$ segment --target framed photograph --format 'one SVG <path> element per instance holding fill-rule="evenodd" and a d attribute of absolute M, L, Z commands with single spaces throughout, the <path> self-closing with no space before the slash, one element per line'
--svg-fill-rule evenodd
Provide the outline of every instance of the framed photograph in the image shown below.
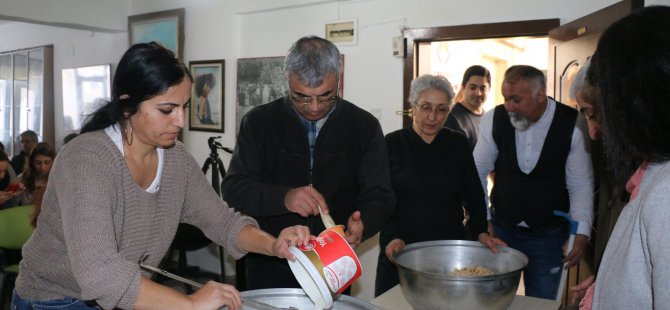
<path fill-rule="evenodd" d="M 74 132 L 80 130 L 83 123 L 88 116 L 92 114 L 109 100 L 111 95 L 111 64 L 100 65 L 74 68 L 62 69 L 62 76 L 63 114 L 63 122 L 65 131 L 70 131 Z"/>
<path fill-rule="evenodd" d="M 239 132 L 239 127 L 242 119 L 245 114 L 256 106 L 270 102 L 287 94 L 288 90 L 288 85 L 283 72 L 283 65 L 285 57 L 281 56 L 279 57 L 249 58 L 238 59 L 237 66 L 237 84 L 236 129 L 236 133 Z"/>
<path fill-rule="evenodd" d="M 357 32 L 358 32 L 356 19 L 352 19 L 350 20 L 342 20 L 326 24 L 325 27 L 325 38 L 330 41 L 338 45 L 357 45 Z"/>
<path fill-rule="evenodd" d="M 224 113 L 225 109 L 224 102 L 224 78 L 225 60 L 207 60 L 205 61 L 193 61 L 189 62 L 189 67 L 194 79 L 192 90 L 191 103 L 189 121 L 189 130 L 220 132 L 224 132 Z"/>
<path fill-rule="evenodd" d="M 184 31 L 184 22 L 185 8 L 178 9 L 128 16 L 128 25 L 129 41 L 130 45 L 147 42 L 156 41 L 174 52 L 181 61 L 183 58 Z"/>
<path fill-rule="evenodd" d="M 236 113 L 236 133 L 238 133 L 240 124 L 242 119 L 246 113 L 255 107 L 270 102 L 287 94 L 289 89 L 283 70 L 285 56 L 277 57 L 249 58 L 238 59 L 237 66 L 237 92 L 236 96 L 237 100 Z M 341 70 L 338 94 L 342 98 L 344 83 L 344 55 L 340 53 Z"/>

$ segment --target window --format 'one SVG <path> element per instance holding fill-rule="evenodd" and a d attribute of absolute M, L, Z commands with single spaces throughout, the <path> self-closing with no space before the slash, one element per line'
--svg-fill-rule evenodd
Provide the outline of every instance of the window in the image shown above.
<path fill-rule="evenodd" d="M 0 53 L 0 140 L 5 146 L 5 151 L 10 157 L 21 152 L 19 134 L 26 130 L 32 130 L 36 132 L 40 141 L 44 141 L 54 145 L 53 100 L 53 46 L 45 46 L 36 48 Z"/>

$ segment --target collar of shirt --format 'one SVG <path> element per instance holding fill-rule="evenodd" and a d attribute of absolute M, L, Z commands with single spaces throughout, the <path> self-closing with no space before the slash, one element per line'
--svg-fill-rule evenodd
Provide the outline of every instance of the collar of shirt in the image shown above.
<path fill-rule="evenodd" d="M 104 129 L 106 134 L 107 134 L 115 145 L 119 150 L 123 156 L 125 154 L 124 149 L 123 139 L 120 127 L 117 123 L 109 126 Z M 145 189 L 147 192 L 152 193 L 158 192 L 160 188 L 160 180 L 162 173 L 164 158 L 164 149 L 160 147 L 156 147 L 159 162 L 157 171 L 156 176 L 152 183 L 149 187 Z"/>
<path fill-rule="evenodd" d="M 538 160 L 547 134 L 553 119 L 554 114 L 556 107 L 556 103 L 553 98 L 548 97 L 545 111 L 538 121 L 530 126 L 525 131 L 515 130 L 516 148 L 519 167 L 524 173 L 528 174 L 533 170 Z"/>
<path fill-rule="evenodd" d="M 293 109 L 296 114 L 300 120 L 304 128 L 306 133 L 309 135 L 310 129 L 312 123 L 316 123 L 315 124 L 314 130 L 315 129 L 314 137 L 318 137 L 319 132 L 322 127 L 333 112 L 336 110 L 337 106 L 337 102 L 335 102 L 335 103 L 330 111 L 322 118 L 316 121 L 312 121 L 308 120 L 301 115 L 295 108 L 292 104 Z"/>

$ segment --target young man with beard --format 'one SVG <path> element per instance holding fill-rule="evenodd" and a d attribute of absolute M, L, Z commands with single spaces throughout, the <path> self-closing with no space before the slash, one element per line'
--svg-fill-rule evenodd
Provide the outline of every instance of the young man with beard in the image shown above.
<path fill-rule="evenodd" d="M 482 106 L 486 99 L 490 88 L 491 78 L 490 73 L 484 66 L 474 65 L 467 69 L 464 73 L 462 81 L 460 94 L 461 100 L 454 105 L 445 123 L 445 127 L 462 132 L 468 140 L 471 150 L 475 147 L 479 130 L 480 120 L 484 112 Z"/>
<path fill-rule="evenodd" d="M 509 68 L 505 73 L 502 90 L 505 103 L 486 113 L 480 122 L 480 134 L 473 154 L 483 188 L 487 187 L 487 175 L 495 170 L 494 185 L 490 198 L 491 204 L 489 219 L 492 225 L 491 232 L 510 246 L 524 253 L 530 259 L 524 274 L 526 295 L 553 300 L 557 293 L 562 268 L 576 265 L 581 258 L 590 233 L 593 214 L 593 178 L 591 161 L 581 131 L 575 127 L 577 111 L 546 96 L 546 82 L 543 72 L 531 66 L 517 65 Z M 554 210 L 569 212 L 571 217 L 579 223 L 577 234 L 572 251 L 564 257 L 562 248 L 568 238 L 569 222 L 552 214 Z"/>

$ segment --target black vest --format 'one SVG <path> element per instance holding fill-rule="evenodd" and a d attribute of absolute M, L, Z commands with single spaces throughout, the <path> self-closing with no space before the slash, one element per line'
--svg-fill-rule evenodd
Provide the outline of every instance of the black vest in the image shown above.
<path fill-rule="evenodd" d="M 552 214 L 554 209 L 569 212 L 569 197 L 566 184 L 565 166 L 570 149 L 577 115 L 577 111 L 556 101 L 555 112 L 536 165 L 528 175 L 521 171 L 518 164 L 515 135 L 515 129 L 512 125 L 506 111 L 502 105 L 495 108 L 492 129 L 492 135 L 499 151 L 495 164 L 494 186 L 491 196 L 494 219 L 504 224 L 514 224 L 524 221 L 533 230 L 557 226 L 563 219 Z"/>

